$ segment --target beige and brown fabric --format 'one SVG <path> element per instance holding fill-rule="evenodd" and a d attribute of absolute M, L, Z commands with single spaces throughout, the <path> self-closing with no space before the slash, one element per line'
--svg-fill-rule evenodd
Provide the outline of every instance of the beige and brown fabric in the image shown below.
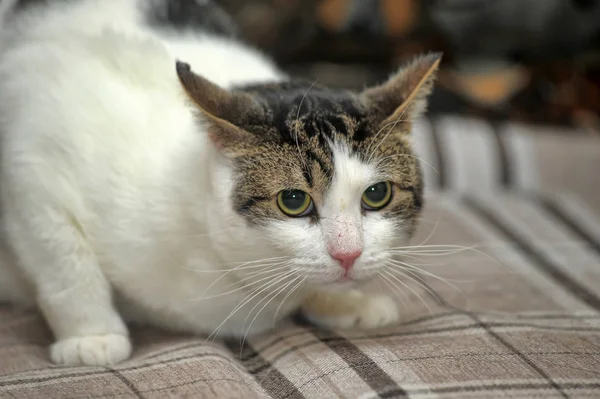
<path fill-rule="evenodd" d="M 52 366 L 46 349 L 52 338 L 39 315 L 0 305 L 0 398 L 480 398 L 600 398 L 600 177 L 600 136 L 561 132 L 544 128 L 512 125 L 491 125 L 484 121 L 447 118 L 419 122 L 414 136 L 424 163 L 429 190 L 427 206 L 415 244 L 468 246 L 462 250 L 433 251 L 408 261 L 425 272 L 405 271 L 406 276 L 379 281 L 373 288 L 393 290 L 405 316 L 399 325 L 367 333 L 327 331 L 291 321 L 274 332 L 249 339 L 241 350 L 238 340 L 206 344 L 204 338 L 173 335 L 149 329 L 134 328 L 135 353 L 130 360 L 111 368 Z"/>

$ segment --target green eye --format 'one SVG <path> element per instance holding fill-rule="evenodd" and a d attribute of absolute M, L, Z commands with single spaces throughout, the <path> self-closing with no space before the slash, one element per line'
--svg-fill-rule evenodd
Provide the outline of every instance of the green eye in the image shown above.
<path fill-rule="evenodd" d="M 390 183 L 386 181 L 375 184 L 369 187 L 365 191 L 362 196 L 362 207 L 367 210 L 377 210 L 381 209 L 387 205 L 390 201 L 392 197 L 392 187 Z"/>
<path fill-rule="evenodd" d="M 284 190 L 279 193 L 277 197 L 277 203 L 282 212 L 288 216 L 295 217 L 307 216 L 313 210 L 313 203 L 309 194 L 300 190 Z"/>

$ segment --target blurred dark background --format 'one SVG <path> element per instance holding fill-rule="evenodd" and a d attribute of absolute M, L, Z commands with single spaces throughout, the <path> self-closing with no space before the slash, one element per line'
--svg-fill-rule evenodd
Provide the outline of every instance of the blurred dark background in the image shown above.
<path fill-rule="evenodd" d="M 600 0 L 232 0 L 214 0 L 232 16 L 237 34 L 271 54 L 290 73 L 338 87 L 357 88 L 383 80 L 397 67 L 417 53 L 428 51 L 443 51 L 444 59 L 437 89 L 431 101 L 430 114 L 449 113 L 472 114 L 491 119 L 511 119 L 521 121 L 572 126 L 587 132 L 598 132 L 600 127 Z"/>
<path fill-rule="evenodd" d="M 429 115 L 449 113 L 478 116 L 491 120 L 511 120 L 574 127 L 577 131 L 599 133 L 600 126 L 600 0 L 165 0 L 146 0 L 164 5 L 164 12 L 158 15 L 156 22 L 211 30 L 222 34 L 235 35 L 267 52 L 289 73 L 338 87 L 358 89 L 385 80 L 390 73 L 416 54 L 429 51 L 444 52 L 444 57 L 437 87 L 430 101 Z M 19 0 L 19 6 L 59 0 Z"/>

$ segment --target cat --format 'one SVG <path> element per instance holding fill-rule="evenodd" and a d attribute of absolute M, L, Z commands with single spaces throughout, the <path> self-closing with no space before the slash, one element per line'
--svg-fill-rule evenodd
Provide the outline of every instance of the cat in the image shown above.
<path fill-rule="evenodd" d="M 374 279 L 392 256 L 392 249 L 405 244 L 415 230 L 424 199 L 420 166 L 411 145 L 412 122 L 424 112 L 442 55 L 420 55 L 381 84 L 358 92 L 326 88 L 315 82 L 297 81 L 283 73 L 267 56 L 234 38 L 186 28 L 176 29 L 147 22 L 164 0 L 81 0 L 28 7 L 25 11 L 7 17 L 0 38 L 0 96 L 2 243 L 0 265 L 0 299 L 39 308 L 55 337 L 49 356 L 57 364 L 106 366 L 126 360 L 133 352 L 126 322 L 143 323 L 179 332 L 216 336 L 244 336 L 270 330 L 276 321 L 300 309 L 309 321 L 327 328 L 375 328 L 397 322 L 399 315 L 394 301 L 384 293 L 368 294 L 361 290 L 364 282 Z"/>

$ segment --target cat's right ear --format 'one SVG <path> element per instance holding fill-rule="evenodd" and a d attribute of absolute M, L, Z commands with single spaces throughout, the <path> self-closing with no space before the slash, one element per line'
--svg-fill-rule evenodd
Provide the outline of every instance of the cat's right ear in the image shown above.
<path fill-rule="evenodd" d="M 189 64 L 177 60 L 176 67 L 177 74 L 184 89 L 210 123 L 208 131 L 209 136 L 216 146 L 226 155 L 239 155 L 255 138 L 241 127 L 248 118 L 255 118 L 262 113 L 262 109 L 254 98 L 247 93 L 231 92 L 222 88 L 203 77 L 194 73 Z"/>

